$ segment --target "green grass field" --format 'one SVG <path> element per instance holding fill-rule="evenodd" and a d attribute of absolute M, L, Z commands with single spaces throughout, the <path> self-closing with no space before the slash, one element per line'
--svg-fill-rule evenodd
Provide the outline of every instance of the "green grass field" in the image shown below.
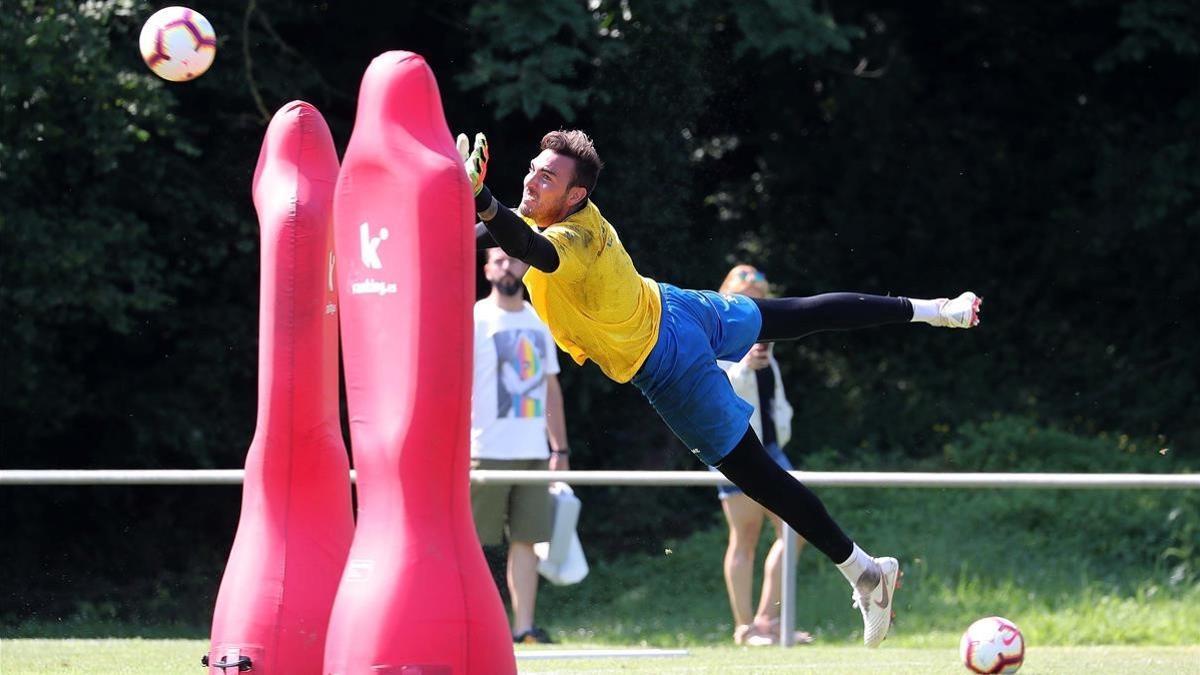
<path fill-rule="evenodd" d="M 1032 645 L 1052 646 L 1125 645 L 1200 646 L 1200 584 L 1193 575 L 1194 553 L 1182 558 L 1170 557 L 1193 539 L 1196 515 L 1174 535 L 1162 526 L 1177 512 L 1191 513 L 1199 495 L 1167 492 L 1004 491 L 828 490 L 822 495 L 832 510 L 856 526 L 852 533 L 873 550 L 900 558 L 905 574 L 903 589 L 896 593 L 898 621 L 889 640 L 890 646 L 921 647 L 953 645 L 966 626 L 979 617 L 1000 615 L 1018 623 Z M 721 569 L 726 530 L 718 526 L 681 540 L 664 539 L 657 552 L 593 562 L 591 576 L 578 586 L 554 587 L 544 584 L 538 600 L 538 618 L 558 640 L 664 647 L 712 646 L 729 642 L 733 630 Z M 823 645 L 852 645 L 860 639 L 861 621 L 839 572 L 815 550 L 802 552 L 797 573 L 797 625 L 814 633 Z M 887 521 L 871 516 L 877 503 L 888 504 Z M 769 541 L 764 537 L 759 560 Z"/>
<path fill-rule="evenodd" d="M 933 647 L 885 647 L 875 651 L 849 646 L 807 646 L 786 650 L 779 648 L 701 647 L 688 649 L 689 655 L 680 657 L 559 659 L 531 660 L 520 656 L 532 653 L 526 650 L 518 651 L 518 668 L 521 673 L 848 673 L 887 673 L 891 674 L 966 673 L 952 644 Z M 204 672 L 198 659 L 207 647 L 205 640 L 142 640 L 138 639 L 56 640 L 19 639 L 0 642 L 0 671 L 8 675 L 76 674 L 81 675 L 197 675 Z M 1200 647 L 1030 647 L 1021 673 L 1028 675 L 1040 673 L 1200 673 Z M 537 649 L 539 655 L 551 654 L 554 649 Z M 571 645 L 557 648 L 584 649 L 585 645 Z"/>

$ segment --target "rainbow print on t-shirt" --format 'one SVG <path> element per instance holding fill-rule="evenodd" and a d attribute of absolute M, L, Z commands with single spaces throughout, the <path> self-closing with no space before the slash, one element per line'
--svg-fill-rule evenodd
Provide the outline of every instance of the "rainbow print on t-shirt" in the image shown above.
<path fill-rule="evenodd" d="M 519 405 L 517 413 L 517 417 L 522 418 L 534 418 L 543 416 L 542 405 L 542 401 L 533 397 L 522 396 Z"/>
<path fill-rule="evenodd" d="M 517 356 L 518 370 L 521 380 L 527 382 L 542 375 L 542 367 L 540 354 L 533 343 L 524 333 L 517 342 Z M 515 416 L 519 418 L 534 418 L 543 416 L 543 404 L 540 398 L 522 395 L 518 397 Z"/>
<path fill-rule="evenodd" d="M 532 342 L 526 335 L 522 335 L 517 344 L 517 359 L 519 366 L 519 373 L 521 380 L 526 381 L 530 380 L 540 374 L 541 367 L 540 356 Z"/>
<path fill-rule="evenodd" d="M 544 417 L 546 389 L 545 362 L 547 336 L 533 329 L 516 328 L 494 334 L 498 364 L 497 393 L 498 417 L 505 417 L 525 419 Z"/>

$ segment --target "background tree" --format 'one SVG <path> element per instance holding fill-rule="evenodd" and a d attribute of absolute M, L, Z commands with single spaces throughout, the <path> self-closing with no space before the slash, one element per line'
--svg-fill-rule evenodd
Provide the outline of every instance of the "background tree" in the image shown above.
<path fill-rule="evenodd" d="M 1168 453 L 1156 467 L 1194 469 L 1200 440 L 1195 299 L 1200 288 L 1200 86 L 1200 10 L 1173 0 L 1055 4 L 1024 9 L 1007 3 L 785 2 L 570 0 L 315 5 L 291 0 L 218 1 L 203 7 L 221 41 L 214 68 L 196 82 L 176 86 L 157 80 L 138 60 L 135 37 L 152 6 L 131 0 L 17 1 L 0 16 L 0 302 L 10 317 L 1 333 L 0 443 L 5 468 L 239 467 L 255 424 L 257 229 L 249 193 L 258 144 L 272 111 L 298 97 L 320 106 L 342 148 L 350 135 L 359 78 L 372 56 L 399 47 L 423 53 L 437 74 L 451 128 L 488 133 L 494 157 L 488 183 L 510 204 L 542 132 L 567 125 L 587 129 L 608 164 L 595 198 L 646 275 L 688 286 L 714 288 L 733 261 L 753 261 L 784 294 L 809 294 L 835 289 L 928 296 L 971 288 L 988 300 L 985 327 L 966 338 L 913 329 L 825 335 L 778 347 L 798 413 L 793 455 L 837 456 L 877 468 L 974 469 L 975 454 L 950 451 L 1010 417 L 1083 435 L 1105 433 L 1149 440 L 1121 444 L 1121 453 Z M 7 593 L 6 620 L 96 611 L 204 621 L 237 516 L 235 488 L 25 489 L 0 492 L 10 545 L 3 576 L 29 582 Z M 633 388 L 613 385 L 591 366 L 562 373 L 578 466 L 587 468 L 699 468 Z M 598 555 L 654 548 L 661 540 L 716 521 L 709 494 L 589 489 L 585 535 Z M 96 519 L 87 514 L 133 514 L 157 536 L 137 537 L 128 517 Z M 80 559 L 93 560 L 86 589 L 71 579 Z M 151 599 L 125 608 L 109 601 L 117 593 Z M 1094 468 L 1125 466 L 1097 456 Z"/>

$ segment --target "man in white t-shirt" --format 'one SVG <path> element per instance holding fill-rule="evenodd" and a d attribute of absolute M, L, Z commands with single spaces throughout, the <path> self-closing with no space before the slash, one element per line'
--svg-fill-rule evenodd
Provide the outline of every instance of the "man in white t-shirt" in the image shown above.
<path fill-rule="evenodd" d="M 562 393 L 556 376 L 559 371 L 555 344 L 548 329 L 522 296 L 522 279 L 529 265 L 505 254 L 500 248 L 488 249 L 484 273 L 493 290 L 474 306 L 474 373 L 471 440 L 472 468 L 534 470 L 548 469 L 567 470 L 569 466 Z M 546 485 L 471 485 L 472 511 L 482 545 L 499 545 L 508 534 L 507 581 L 513 613 L 512 628 L 515 643 L 550 643 L 547 632 L 533 624 L 538 581 L 537 560 L 532 544 L 550 539 L 552 502 Z"/>

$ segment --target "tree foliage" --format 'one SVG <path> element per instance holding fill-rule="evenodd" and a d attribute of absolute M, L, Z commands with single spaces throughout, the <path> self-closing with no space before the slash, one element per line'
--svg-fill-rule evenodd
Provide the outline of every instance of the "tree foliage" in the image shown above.
<path fill-rule="evenodd" d="M 257 235 L 248 189 L 260 138 L 272 110 L 297 97 L 320 106 L 342 147 L 350 135 L 358 80 L 370 57 L 401 47 L 424 53 L 438 75 L 448 119 L 455 130 L 488 132 L 494 155 L 488 181 L 501 200 L 515 198 L 526 163 L 546 129 L 575 125 L 592 133 L 607 164 L 595 197 L 645 275 L 685 286 L 714 288 L 733 261 L 755 262 L 783 295 L 845 290 L 933 297 L 971 288 L 985 297 L 984 329 L 965 335 L 908 327 L 821 336 L 777 347 L 797 415 L 793 459 L 820 449 L 883 468 L 937 460 L 950 432 L 1014 414 L 1084 435 L 1104 432 L 1148 438 L 1195 463 L 1200 434 L 1197 317 L 1189 308 L 1200 287 L 1200 85 L 1200 10 L 1177 0 L 1040 4 L 673 0 L 563 0 L 385 4 L 366 10 L 354 3 L 214 2 L 204 9 L 221 38 L 213 70 L 195 82 L 175 86 L 156 80 L 137 59 L 136 33 L 153 8 L 143 1 L 16 1 L 0 15 L 0 302 L 7 308 L 1 412 L 5 467 L 227 467 L 240 465 L 254 425 Z M 110 539 L 122 538 L 124 524 L 81 522 L 78 513 L 152 513 L 147 522 L 204 532 L 213 549 L 189 562 L 186 535 L 129 543 L 143 577 L 169 570 L 178 587 L 203 588 L 216 574 L 236 516 L 236 501 L 189 491 L 4 492 L 12 537 L 45 545 L 67 533 Z M 591 365 L 563 372 L 571 439 L 578 468 L 698 468 L 634 390 L 606 381 Z M 708 493 L 587 489 L 590 538 L 599 550 L 645 548 L 716 518 Z M 28 547 L 5 559 L 11 578 L 37 578 L 21 600 L 50 598 L 65 585 Z M 101 576 L 122 588 L 123 557 L 106 555 Z"/>

